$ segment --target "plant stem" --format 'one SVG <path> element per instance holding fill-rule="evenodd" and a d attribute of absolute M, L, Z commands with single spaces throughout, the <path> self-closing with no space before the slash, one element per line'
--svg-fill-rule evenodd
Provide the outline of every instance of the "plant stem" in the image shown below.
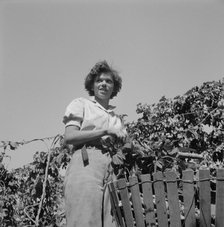
<path fill-rule="evenodd" d="M 42 207 L 43 201 L 44 200 L 46 187 L 48 175 L 48 170 L 50 162 L 50 158 L 51 152 L 52 150 L 50 149 L 48 153 L 47 166 L 46 164 L 45 172 L 45 176 L 44 180 L 42 193 L 41 200 L 39 204 L 39 207 L 38 212 L 36 218 L 36 226 L 38 227 L 39 225 L 39 218 Z"/>

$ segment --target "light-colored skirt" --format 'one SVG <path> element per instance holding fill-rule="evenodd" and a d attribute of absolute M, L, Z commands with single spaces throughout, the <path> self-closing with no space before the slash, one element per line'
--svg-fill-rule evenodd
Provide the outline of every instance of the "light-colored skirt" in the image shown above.
<path fill-rule="evenodd" d="M 108 153 L 104 154 L 98 149 L 94 147 L 89 147 L 85 149 L 87 149 L 89 160 L 89 165 L 84 166 L 81 153 L 81 149 L 77 150 L 74 154 L 66 172 L 65 180 L 64 184 L 66 221 L 67 221 L 67 227 L 115 227 L 116 225 L 111 214 L 111 210 L 109 194 L 108 189 L 105 184 L 104 181 L 108 174 L 108 166 L 111 160 L 111 159 Z"/>

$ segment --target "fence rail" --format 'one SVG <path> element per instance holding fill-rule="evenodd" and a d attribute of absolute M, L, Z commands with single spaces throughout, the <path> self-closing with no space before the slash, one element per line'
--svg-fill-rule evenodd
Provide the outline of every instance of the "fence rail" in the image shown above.
<path fill-rule="evenodd" d="M 184 170 L 181 179 L 177 178 L 177 173 L 173 171 L 163 173 L 161 172 L 157 172 L 151 175 L 149 174 L 140 175 L 140 177 L 129 177 L 128 181 L 125 179 L 120 179 L 109 184 L 110 195 L 111 195 L 112 210 L 115 216 L 117 225 L 119 227 L 144 227 L 148 226 L 171 227 L 194 227 L 198 226 L 203 227 L 208 227 L 213 226 L 220 227 L 224 227 L 224 169 L 218 169 L 215 178 L 210 178 L 210 170 L 199 170 L 197 181 L 194 178 L 194 172 L 191 170 Z M 214 194 L 211 188 L 211 180 L 215 183 L 216 191 L 213 205 L 211 197 Z"/>

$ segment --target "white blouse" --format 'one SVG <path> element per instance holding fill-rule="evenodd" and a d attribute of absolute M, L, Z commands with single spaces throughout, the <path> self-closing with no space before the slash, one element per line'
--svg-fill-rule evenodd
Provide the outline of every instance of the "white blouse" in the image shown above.
<path fill-rule="evenodd" d="M 72 125 L 77 126 L 82 130 L 93 130 L 111 128 L 125 130 L 124 127 L 123 123 L 118 115 L 115 114 L 113 110 L 115 107 L 110 105 L 108 109 L 106 109 L 97 102 L 94 98 L 90 99 L 83 98 L 81 97 L 82 98 L 77 98 L 72 101 L 67 107 L 63 119 L 63 124 L 64 122 L 65 126 L 69 126 Z"/>

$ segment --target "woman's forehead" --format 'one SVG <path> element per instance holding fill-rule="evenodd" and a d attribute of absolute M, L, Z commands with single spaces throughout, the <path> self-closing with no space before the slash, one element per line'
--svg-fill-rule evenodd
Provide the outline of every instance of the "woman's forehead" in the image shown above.
<path fill-rule="evenodd" d="M 97 79 L 109 79 L 113 80 L 113 75 L 112 77 L 111 73 L 102 73 L 95 78 Z"/>

